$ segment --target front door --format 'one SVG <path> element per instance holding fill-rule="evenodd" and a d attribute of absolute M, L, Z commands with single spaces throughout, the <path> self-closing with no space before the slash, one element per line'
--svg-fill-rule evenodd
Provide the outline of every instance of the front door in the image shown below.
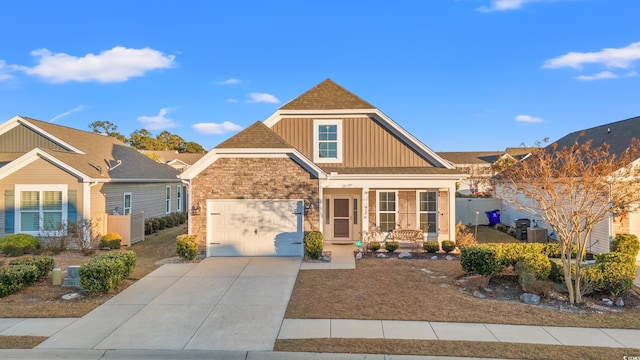
<path fill-rule="evenodd" d="M 350 238 L 351 221 L 350 218 L 350 198 L 333 198 L 333 235 L 334 239 L 339 240 L 349 240 Z"/>

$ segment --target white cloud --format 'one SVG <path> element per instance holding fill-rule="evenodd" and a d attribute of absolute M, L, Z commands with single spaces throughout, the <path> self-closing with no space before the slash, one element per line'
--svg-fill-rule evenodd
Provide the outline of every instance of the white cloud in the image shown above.
<path fill-rule="evenodd" d="M 542 0 L 491 0 L 490 6 L 486 7 L 484 6 L 477 8 L 478 11 L 483 12 L 505 11 L 512 10 L 516 10 L 522 7 L 526 3 L 536 2 Z"/>
<path fill-rule="evenodd" d="M 614 79 L 620 77 L 610 71 L 605 71 L 592 75 L 581 75 L 576 77 L 576 79 L 584 81 L 590 81 L 604 79 Z"/>
<path fill-rule="evenodd" d="M 517 122 L 528 123 L 540 123 L 544 121 L 542 118 L 530 116 L 531 115 L 519 115 L 515 117 L 515 119 Z"/>
<path fill-rule="evenodd" d="M 79 105 L 79 106 L 57 115 L 52 118 L 49 122 L 53 123 L 60 119 L 61 118 L 69 115 L 76 112 L 83 110 L 86 107 L 83 105 Z"/>
<path fill-rule="evenodd" d="M 215 83 L 213 84 L 220 85 L 236 85 L 242 82 L 241 81 L 241 80 L 233 78 L 229 78 L 229 79 L 222 81 L 213 82 Z"/>
<path fill-rule="evenodd" d="M 31 55 L 38 58 L 38 65 L 32 67 L 20 66 L 20 69 L 31 75 L 39 76 L 52 83 L 60 83 L 70 81 L 89 82 L 94 81 L 104 83 L 128 81 L 131 77 L 142 76 L 147 71 L 157 69 L 170 68 L 175 65 L 174 55 L 165 55 L 161 52 L 148 48 L 136 49 L 117 46 L 112 49 L 104 51 L 97 55 L 90 53 L 82 57 L 78 57 L 62 53 L 53 53 L 45 48 L 32 51 Z"/>
<path fill-rule="evenodd" d="M 9 73 L 16 70 L 16 67 L 13 65 L 7 65 L 5 61 L 4 60 L 0 60 L 0 81 L 5 81 L 13 78 L 13 76 Z"/>
<path fill-rule="evenodd" d="M 204 134 L 222 134 L 228 132 L 237 131 L 243 128 L 242 127 L 229 121 L 226 121 L 220 124 L 212 122 L 208 123 L 197 123 L 191 126 L 198 132 Z"/>
<path fill-rule="evenodd" d="M 157 116 L 140 116 L 136 119 L 143 123 L 145 129 L 151 130 L 157 130 L 171 128 L 178 126 L 172 119 L 165 116 L 171 111 L 171 108 L 161 108 Z"/>
<path fill-rule="evenodd" d="M 281 102 L 275 96 L 267 93 L 250 93 L 249 95 L 249 99 L 246 101 L 249 103 L 273 103 L 275 104 Z"/>
<path fill-rule="evenodd" d="M 569 67 L 577 69 L 581 69 L 584 64 L 594 63 L 603 65 L 610 68 L 620 68 L 624 69 L 629 67 L 633 62 L 640 59 L 640 42 L 635 42 L 625 47 L 619 48 L 605 48 L 597 52 L 570 52 L 564 55 L 544 61 L 543 68 L 556 68 Z"/>

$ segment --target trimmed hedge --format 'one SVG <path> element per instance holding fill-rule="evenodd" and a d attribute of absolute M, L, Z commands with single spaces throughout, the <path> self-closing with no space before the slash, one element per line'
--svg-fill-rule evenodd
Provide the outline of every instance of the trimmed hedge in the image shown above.
<path fill-rule="evenodd" d="M 516 263 L 514 268 L 519 277 L 522 286 L 526 288 L 527 282 L 523 279 L 530 277 L 530 280 L 544 280 L 548 278 L 550 274 L 552 265 L 551 262 L 547 256 L 541 253 L 530 253 L 522 255 Z"/>
<path fill-rule="evenodd" d="M 54 261 L 52 257 L 42 256 L 37 256 L 33 257 L 17 259 L 10 262 L 8 266 L 0 268 L 0 298 L 9 295 L 23 288 L 34 284 L 47 275 L 53 269 Z"/>
<path fill-rule="evenodd" d="M 386 241 L 384 245 L 385 249 L 386 250 L 390 253 L 392 253 L 396 251 L 399 247 L 399 245 L 400 245 L 398 241 Z"/>
<path fill-rule="evenodd" d="M 100 243 L 100 247 L 112 249 L 119 249 L 121 248 L 122 240 L 122 236 L 117 233 L 111 232 L 106 234 L 101 238 Z"/>
<path fill-rule="evenodd" d="M 31 253 L 40 247 L 39 240 L 35 237 L 31 235 L 25 234 L 14 234 L 1 238 L 0 239 L 0 252 L 8 256 L 20 256 L 26 253 Z"/>
<path fill-rule="evenodd" d="M 172 227 L 180 225 L 186 223 L 188 216 L 188 212 L 175 212 L 162 217 L 154 218 L 150 218 L 145 220 L 145 235 L 151 234 L 163 229 Z"/>
<path fill-rule="evenodd" d="M 479 245 L 475 246 L 467 246 L 462 248 L 461 251 L 460 261 L 463 271 L 470 272 L 485 276 L 490 276 L 498 274 L 502 269 L 502 265 L 500 259 L 497 254 L 494 247 L 485 245 Z"/>
<path fill-rule="evenodd" d="M 604 291 L 616 297 L 632 288 L 636 275 L 635 258 L 628 254 L 616 252 L 611 253 L 595 255 L 595 264 L 587 267 L 583 268 L 583 276 L 591 285 L 594 291 Z"/>
<path fill-rule="evenodd" d="M 80 279 L 80 286 L 84 289 L 91 292 L 107 292 L 112 290 L 119 286 L 121 282 L 129 276 L 135 267 L 136 259 L 135 251 L 128 250 L 124 251 L 111 252 L 95 257 L 80 267 L 79 271 Z"/>
<path fill-rule="evenodd" d="M 454 250 L 456 246 L 455 242 L 450 240 L 443 240 L 442 243 L 442 250 L 448 253 Z"/>
<path fill-rule="evenodd" d="M 424 242 L 423 243 L 423 248 L 426 252 L 431 253 L 436 253 L 439 249 L 439 245 L 438 241 L 426 241 Z"/>
<path fill-rule="evenodd" d="M 185 234 L 177 236 L 176 242 L 176 252 L 178 256 L 182 258 L 187 260 L 191 260 L 195 259 L 198 253 L 198 244 L 196 235 L 190 235 Z"/>
<path fill-rule="evenodd" d="M 624 253 L 636 258 L 640 250 L 640 243 L 637 236 L 633 234 L 625 234 L 621 233 L 617 234 L 611 244 L 611 251 L 615 252 Z"/>
<path fill-rule="evenodd" d="M 312 259 L 318 259 L 322 256 L 323 248 L 323 234 L 319 231 L 304 231 L 304 252 L 306 256 Z"/>
<path fill-rule="evenodd" d="M 26 265 L 33 265 L 37 267 L 38 271 L 38 278 L 42 278 L 47 276 L 54 268 L 55 264 L 53 257 L 47 256 L 32 256 L 34 257 L 29 257 L 12 260 L 9 264 L 9 266 Z"/>

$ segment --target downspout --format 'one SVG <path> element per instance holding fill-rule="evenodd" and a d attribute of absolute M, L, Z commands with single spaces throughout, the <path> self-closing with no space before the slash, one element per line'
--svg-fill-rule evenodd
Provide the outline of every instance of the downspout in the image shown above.
<path fill-rule="evenodd" d="M 91 192 L 90 188 L 100 183 L 95 179 L 93 183 L 87 182 L 83 182 L 83 208 L 82 213 L 83 225 L 87 221 L 90 225 L 91 217 Z M 91 227 L 88 229 L 83 229 L 83 236 L 86 242 L 89 240 L 91 236 L 90 231 L 91 233 Z"/>
<path fill-rule="evenodd" d="M 184 209 L 187 211 L 188 215 L 188 234 L 192 234 L 192 220 L 191 222 L 192 217 L 191 213 L 192 205 L 192 198 L 191 183 L 190 185 L 191 179 L 185 180 L 184 179 L 180 181 L 187 187 L 188 194 L 187 203 L 187 209 Z"/>

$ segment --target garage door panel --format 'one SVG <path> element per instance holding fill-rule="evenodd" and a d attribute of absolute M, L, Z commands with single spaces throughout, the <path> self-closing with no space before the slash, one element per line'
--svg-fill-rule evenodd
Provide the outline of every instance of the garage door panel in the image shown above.
<path fill-rule="evenodd" d="M 302 202 L 298 200 L 244 200 L 207 200 L 208 227 L 207 232 L 207 256 L 303 256 L 303 227 Z"/>

